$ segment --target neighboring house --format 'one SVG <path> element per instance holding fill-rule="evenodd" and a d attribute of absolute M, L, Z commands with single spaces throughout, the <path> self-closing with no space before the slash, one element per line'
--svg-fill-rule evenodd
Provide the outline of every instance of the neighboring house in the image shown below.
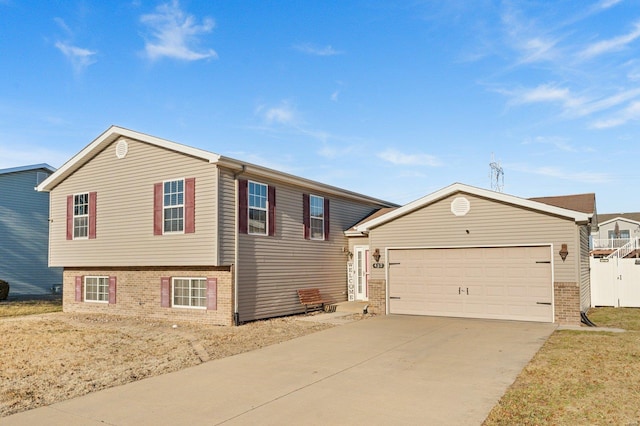
<path fill-rule="evenodd" d="M 567 324 L 580 324 L 581 316 L 590 306 L 589 247 L 588 238 L 596 213 L 594 194 L 539 198 L 530 200 L 456 183 L 396 209 L 389 209 L 371 216 L 344 233 L 350 238 L 349 249 L 353 256 L 349 286 L 355 298 L 367 299 L 373 312 L 393 314 L 431 315 L 552 322 Z"/>
<path fill-rule="evenodd" d="M 640 212 L 635 212 L 631 213 L 618 213 L 600 214 L 598 217 L 598 227 L 592 230 L 592 256 L 597 257 L 604 257 L 609 256 L 625 246 L 630 248 L 624 252 L 624 257 L 635 257 L 639 255 L 640 241 Z"/>
<path fill-rule="evenodd" d="M 388 202 L 126 129 L 113 126 L 98 137 L 38 186 L 38 190 L 50 192 L 50 265 L 64 268 L 63 306 L 65 312 L 92 312 L 137 315 L 224 325 L 302 312 L 296 291 L 300 288 L 320 288 L 324 297 L 339 301 L 346 300 L 346 264 L 348 256 L 348 241 L 343 231 L 378 209 L 395 206 Z"/>
<path fill-rule="evenodd" d="M 47 264 L 48 250 L 49 202 L 48 194 L 37 192 L 34 188 L 56 170 L 47 164 L 37 164 L 0 170 L 0 279 L 9 282 L 11 296 L 33 296 L 49 294 L 61 290 L 62 280 L 62 268 L 49 268 Z"/>

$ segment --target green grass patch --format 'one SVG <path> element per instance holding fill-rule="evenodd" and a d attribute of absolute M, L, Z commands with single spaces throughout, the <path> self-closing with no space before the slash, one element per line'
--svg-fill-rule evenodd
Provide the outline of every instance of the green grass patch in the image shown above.
<path fill-rule="evenodd" d="M 640 339 L 640 309 L 598 308 L 590 311 L 589 318 L 599 326 L 606 327 L 624 328 L 630 331 L 620 333 L 593 331 L 555 331 L 490 413 L 483 425 L 498 425 L 587 424 L 591 425 L 606 424 L 635 425 L 640 424 Z"/>
<path fill-rule="evenodd" d="M 7 317 L 25 316 L 26 315 L 42 314 L 54 312 L 62 312 L 62 299 L 56 299 L 54 300 L 36 300 L 14 301 L 4 302 L 0 303 L 0 318 Z"/>

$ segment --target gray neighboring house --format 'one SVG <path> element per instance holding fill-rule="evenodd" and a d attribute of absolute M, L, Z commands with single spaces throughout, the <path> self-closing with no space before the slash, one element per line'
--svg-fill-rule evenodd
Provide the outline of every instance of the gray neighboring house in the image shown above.
<path fill-rule="evenodd" d="M 592 249 L 591 254 L 594 257 L 606 257 L 623 248 L 627 248 L 623 257 L 637 257 L 640 253 L 640 212 L 631 212 L 629 213 L 612 213 L 600 214 L 598 217 L 598 227 L 593 230 L 591 236 Z"/>
<path fill-rule="evenodd" d="M 60 291 L 62 283 L 62 268 L 48 268 L 48 259 L 49 194 L 36 191 L 35 187 L 56 171 L 46 163 L 4 169 L 0 169 L 0 279 L 10 282 L 10 296 L 31 296 L 51 294 L 54 289 Z"/>

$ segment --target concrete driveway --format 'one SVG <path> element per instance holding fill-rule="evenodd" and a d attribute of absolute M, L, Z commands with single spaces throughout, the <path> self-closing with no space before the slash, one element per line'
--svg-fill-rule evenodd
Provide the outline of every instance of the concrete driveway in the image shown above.
<path fill-rule="evenodd" d="M 479 425 L 512 382 L 557 326 L 552 324 L 410 316 L 384 316 L 347 324 L 263 349 L 206 363 L 199 366 L 95 393 L 86 396 L 0 419 L 3 425 L 175 425 L 179 424 L 272 425 L 297 424 L 376 425 L 404 424 Z"/>

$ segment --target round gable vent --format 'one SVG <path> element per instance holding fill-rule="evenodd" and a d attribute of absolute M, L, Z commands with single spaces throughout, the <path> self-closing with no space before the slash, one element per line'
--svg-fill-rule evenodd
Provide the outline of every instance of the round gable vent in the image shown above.
<path fill-rule="evenodd" d="M 470 208 L 470 204 L 469 200 L 464 197 L 456 197 L 451 203 L 451 212 L 456 216 L 464 216 L 469 212 Z"/>
<path fill-rule="evenodd" d="M 121 159 L 125 158 L 128 152 L 128 145 L 127 141 L 123 140 L 121 140 L 117 143 L 116 148 L 116 158 Z"/>

